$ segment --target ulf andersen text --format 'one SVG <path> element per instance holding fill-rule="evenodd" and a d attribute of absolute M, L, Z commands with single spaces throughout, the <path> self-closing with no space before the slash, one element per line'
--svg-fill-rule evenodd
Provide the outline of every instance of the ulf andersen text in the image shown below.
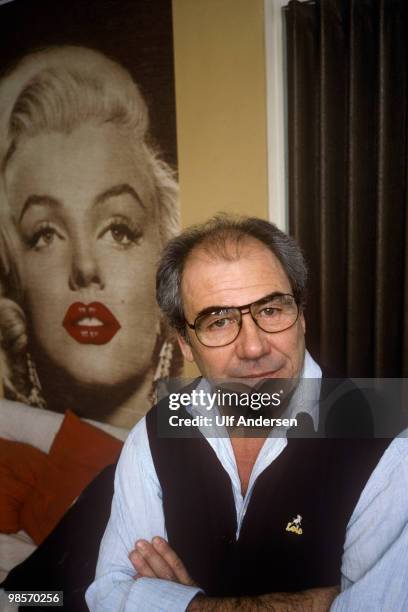
<path fill-rule="evenodd" d="M 252 417 L 229 415 L 203 416 L 201 415 L 193 417 L 183 417 L 176 415 L 169 416 L 169 424 L 173 427 L 210 427 L 214 425 L 228 427 L 265 427 L 269 428 L 276 427 L 297 427 L 297 418 L 267 418 L 262 416 Z"/>

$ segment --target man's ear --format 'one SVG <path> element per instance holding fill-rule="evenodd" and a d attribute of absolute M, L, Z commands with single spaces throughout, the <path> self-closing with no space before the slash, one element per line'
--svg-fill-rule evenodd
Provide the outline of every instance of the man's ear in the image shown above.
<path fill-rule="evenodd" d="M 303 331 L 304 335 L 306 332 L 306 325 L 303 311 L 302 310 L 299 316 L 301 324 Z"/>
<path fill-rule="evenodd" d="M 190 362 L 194 362 L 193 352 L 192 354 L 191 346 L 187 340 L 180 332 L 176 332 L 176 335 L 179 346 L 185 359 Z"/>

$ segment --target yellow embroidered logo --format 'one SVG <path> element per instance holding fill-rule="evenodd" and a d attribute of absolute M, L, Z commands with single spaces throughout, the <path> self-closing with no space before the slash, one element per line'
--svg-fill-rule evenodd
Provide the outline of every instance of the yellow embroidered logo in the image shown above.
<path fill-rule="evenodd" d="M 286 531 L 294 533 L 298 535 L 302 535 L 303 534 L 303 530 L 301 526 L 302 518 L 302 516 L 298 514 L 292 521 L 288 522 L 286 527 Z"/>

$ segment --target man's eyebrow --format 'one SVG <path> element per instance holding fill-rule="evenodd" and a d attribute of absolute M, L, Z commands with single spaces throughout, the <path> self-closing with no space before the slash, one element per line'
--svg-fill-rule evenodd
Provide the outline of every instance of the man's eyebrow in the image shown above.
<path fill-rule="evenodd" d="M 197 314 L 195 318 L 203 315 L 215 313 L 233 308 L 242 308 L 248 306 L 248 304 L 242 306 L 232 305 L 226 306 L 228 305 L 217 305 L 209 306 L 203 309 Z M 275 291 L 252 302 L 250 304 L 262 303 L 279 296 L 285 295 L 285 293 L 280 291 Z"/>
<path fill-rule="evenodd" d="M 235 306 L 228 306 L 214 305 L 205 308 L 199 311 L 195 318 L 196 318 L 203 315 L 217 313 L 231 308 L 235 308 Z"/>
<path fill-rule="evenodd" d="M 28 209 L 32 206 L 38 206 L 42 205 L 54 207 L 62 205 L 60 201 L 50 196 L 46 195 L 41 195 L 33 194 L 28 197 L 25 202 L 19 217 L 19 223 L 20 223 L 24 215 Z"/>
<path fill-rule="evenodd" d="M 144 209 L 146 208 L 140 197 L 132 186 L 126 183 L 116 185 L 111 187 L 96 197 L 94 204 L 100 204 L 111 198 L 116 197 L 123 195 L 129 195 Z"/>

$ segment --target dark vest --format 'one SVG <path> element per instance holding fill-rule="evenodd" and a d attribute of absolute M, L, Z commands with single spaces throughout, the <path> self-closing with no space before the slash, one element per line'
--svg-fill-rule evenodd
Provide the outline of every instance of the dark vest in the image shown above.
<path fill-rule="evenodd" d="M 239 596 L 281 591 L 287 592 L 339 584 L 341 561 L 347 523 L 370 475 L 390 441 L 382 439 L 323 438 L 307 439 L 289 436 L 286 448 L 257 479 L 241 528 L 239 537 L 236 542 L 237 520 L 230 479 L 205 438 L 193 427 L 191 438 L 162 438 L 157 433 L 158 414 L 169 409 L 164 399 L 147 414 L 146 423 L 152 457 L 163 492 L 163 507 L 169 543 L 184 562 L 190 574 L 209 596 Z M 298 515 L 302 517 L 300 525 L 292 522 Z M 341 411 L 337 402 L 335 409 L 336 419 Z M 292 523 L 292 530 L 286 529 Z"/>

